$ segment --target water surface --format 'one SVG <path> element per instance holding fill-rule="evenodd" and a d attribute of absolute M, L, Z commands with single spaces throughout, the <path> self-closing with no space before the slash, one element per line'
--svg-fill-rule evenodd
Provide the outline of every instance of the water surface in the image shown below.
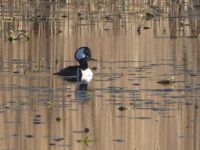
<path fill-rule="evenodd" d="M 177 3 L 145 1 L 112 1 L 105 1 L 18 1 L 14 2 L 4 1 L 0 2 L 0 144 L 1 150 L 35 150 L 62 149 L 81 150 L 85 149 L 98 150 L 198 150 L 200 146 L 199 140 L 200 136 L 200 115 L 199 106 L 200 88 L 199 71 L 200 67 L 199 38 L 199 16 L 195 13 L 199 9 L 192 9 L 192 13 L 188 11 L 189 3 Z M 98 61 L 90 61 L 89 65 L 94 71 L 94 80 L 89 84 L 88 91 L 82 95 L 77 94 L 78 84 L 65 81 L 61 78 L 53 75 L 53 73 L 66 66 L 78 64 L 74 59 L 74 52 L 80 46 L 87 46 L 91 48 L 93 57 Z M 13 31 L 16 36 L 22 32 L 30 38 L 25 37 L 15 40 L 9 40 L 9 30 Z M 173 77 L 173 83 L 163 85 L 156 83 L 160 80 Z M 147 13 L 151 13 L 152 17 L 147 17 Z M 119 110 L 123 107 L 123 111 Z"/>

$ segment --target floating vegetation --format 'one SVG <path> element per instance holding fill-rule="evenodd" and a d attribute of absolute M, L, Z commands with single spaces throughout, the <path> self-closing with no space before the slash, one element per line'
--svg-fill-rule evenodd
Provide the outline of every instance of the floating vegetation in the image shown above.
<path fill-rule="evenodd" d="M 27 138 L 33 138 L 34 136 L 30 134 L 26 135 Z"/>
<path fill-rule="evenodd" d="M 34 118 L 33 121 L 34 124 L 41 124 L 42 123 L 40 118 Z"/>
<path fill-rule="evenodd" d="M 50 146 L 55 146 L 57 144 L 55 143 L 49 143 Z"/>
<path fill-rule="evenodd" d="M 24 39 L 28 40 L 31 38 L 24 33 L 25 32 L 14 33 L 14 31 L 13 30 L 9 30 L 8 33 L 8 40 L 11 41 Z"/>
<path fill-rule="evenodd" d="M 21 72 L 18 71 L 14 71 L 13 73 L 17 74 Z"/>
<path fill-rule="evenodd" d="M 13 17 L 4 17 L 3 21 L 8 22 L 13 22 Z"/>
<path fill-rule="evenodd" d="M 47 104 L 47 108 L 49 109 L 53 107 L 53 103 L 50 101 L 48 101 Z"/>
<path fill-rule="evenodd" d="M 60 122 L 62 119 L 60 117 L 56 117 L 56 121 Z"/>
<path fill-rule="evenodd" d="M 142 116 L 138 117 L 128 117 L 128 119 L 133 119 L 144 120 L 148 120 L 153 118 L 151 117 Z"/>
<path fill-rule="evenodd" d="M 12 62 L 13 64 L 17 64 L 24 65 L 28 64 L 28 61 L 21 59 L 13 59 Z"/>
<path fill-rule="evenodd" d="M 41 118 L 42 120 L 41 115 L 35 115 L 35 117 L 33 119 L 33 123 L 36 124 L 40 124 L 44 122 L 41 122 Z"/>
<path fill-rule="evenodd" d="M 129 108 L 123 107 L 125 106 L 121 106 L 117 109 L 120 111 L 124 111 L 128 109 Z"/>
<path fill-rule="evenodd" d="M 150 29 L 150 27 L 144 26 L 143 29 L 145 30 Z"/>
<path fill-rule="evenodd" d="M 86 133 L 86 134 L 90 132 L 90 129 L 88 128 L 83 129 L 85 130 L 77 131 L 72 131 L 75 133 Z"/>
<path fill-rule="evenodd" d="M 89 133 L 90 131 L 90 129 L 89 128 L 85 128 L 84 131 L 85 133 Z"/>
<path fill-rule="evenodd" d="M 173 110 L 176 110 L 168 107 L 136 107 L 133 109 L 138 109 L 151 110 L 161 112 Z"/>
<path fill-rule="evenodd" d="M 145 12 L 141 14 L 141 19 L 143 19 L 147 21 L 153 19 L 154 17 L 155 16 L 151 13 L 149 12 Z"/>
<path fill-rule="evenodd" d="M 82 138 L 84 139 L 78 140 L 76 141 L 78 142 L 86 145 L 90 145 L 88 144 L 93 142 L 93 140 L 90 140 L 88 136 L 86 137 Z"/>
<path fill-rule="evenodd" d="M 51 142 L 49 143 L 54 143 L 55 145 L 55 142 L 59 142 L 64 140 L 65 138 L 64 137 L 56 136 L 52 136 L 49 138 Z"/>
<path fill-rule="evenodd" d="M 36 114 L 35 117 L 37 118 L 41 118 L 41 115 L 40 114 Z"/>
<path fill-rule="evenodd" d="M 64 138 L 62 137 L 59 137 L 52 139 L 57 142 L 64 140 Z"/>
<path fill-rule="evenodd" d="M 60 16 L 63 18 L 67 18 L 68 16 L 64 14 Z"/>
<path fill-rule="evenodd" d="M 114 139 L 113 142 L 115 142 L 122 143 L 126 141 L 122 139 L 121 139 Z"/>
<path fill-rule="evenodd" d="M 173 110 L 173 109 L 165 107 L 160 108 L 162 107 L 158 108 L 150 108 L 151 110 L 156 111 L 166 111 Z"/>
<path fill-rule="evenodd" d="M 158 83 L 164 85 L 169 85 L 175 82 L 173 81 L 174 77 L 175 76 L 171 76 L 171 77 L 164 79 L 161 80 L 156 83 Z"/>

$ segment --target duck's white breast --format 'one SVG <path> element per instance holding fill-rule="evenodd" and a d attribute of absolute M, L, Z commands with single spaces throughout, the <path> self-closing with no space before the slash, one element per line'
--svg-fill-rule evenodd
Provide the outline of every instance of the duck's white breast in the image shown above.
<path fill-rule="evenodd" d="M 81 82 L 86 82 L 87 83 L 91 81 L 93 77 L 93 74 L 90 68 L 89 68 L 85 70 L 81 70 L 82 74 Z"/>

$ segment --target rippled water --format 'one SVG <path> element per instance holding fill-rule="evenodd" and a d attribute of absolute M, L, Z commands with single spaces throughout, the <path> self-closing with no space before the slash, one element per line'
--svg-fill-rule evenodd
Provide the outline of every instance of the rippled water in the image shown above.
<path fill-rule="evenodd" d="M 84 149 L 99 150 L 198 150 L 200 146 L 200 77 L 200 55 L 199 51 L 200 43 L 199 35 L 200 31 L 197 3 L 158 1 L 159 2 L 135 1 L 83 1 L 18 1 L 12 2 L 4 0 L 0 2 L 0 150 L 32 150 L 63 149 L 80 150 Z M 91 48 L 93 57 L 98 61 L 90 61 L 89 65 L 94 71 L 94 80 L 89 84 L 88 91 L 80 94 L 79 84 L 65 81 L 61 78 L 53 75 L 53 73 L 66 66 L 78 64 L 74 59 L 74 52 L 80 46 L 87 46 Z M 8 30 L 12 31 L 16 37 L 21 33 L 25 35 L 18 39 L 12 40 Z M 169 83 L 161 84 L 157 82 L 167 78 L 174 79 Z M 148 17 L 147 13 L 153 15 Z M 189 4 L 193 4 L 192 8 Z"/>

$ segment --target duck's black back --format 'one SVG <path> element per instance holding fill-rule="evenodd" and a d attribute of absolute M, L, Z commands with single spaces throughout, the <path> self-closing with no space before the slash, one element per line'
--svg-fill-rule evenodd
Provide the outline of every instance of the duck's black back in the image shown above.
<path fill-rule="evenodd" d="M 80 66 L 69 66 L 65 68 L 60 70 L 59 72 L 55 73 L 54 74 L 54 75 L 67 76 L 77 76 L 77 72 L 78 73 L 82 72 L 80 70 Z M 79 72 L 76 71 L 79 70 Z"/>

